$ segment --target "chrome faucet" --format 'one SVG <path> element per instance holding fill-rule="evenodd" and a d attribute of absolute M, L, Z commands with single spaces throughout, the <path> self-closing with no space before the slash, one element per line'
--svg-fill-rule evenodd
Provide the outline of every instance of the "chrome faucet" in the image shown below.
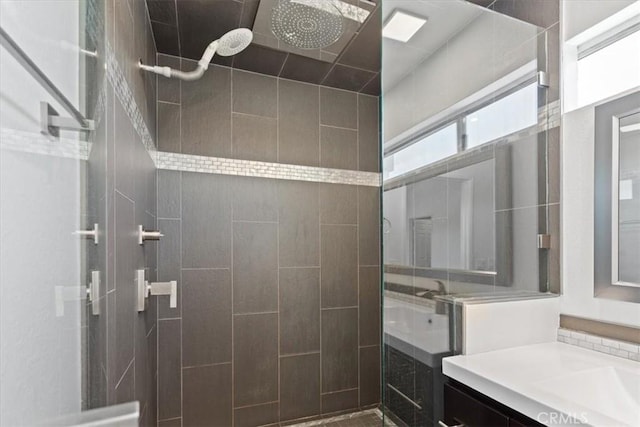
<path fill-rule="evenodd" d="M 438 290 L 432 289 L 416 292 L 415 296 L 429 299 L 433 300 L 433 296 L 438 295 L 446 295 L 447 293 L 446 288 L 443 282 L 439 280 L 434 281 L 438 284 Z M 446 314 L 445 302 L 436 300 L 436 314 Z"/>

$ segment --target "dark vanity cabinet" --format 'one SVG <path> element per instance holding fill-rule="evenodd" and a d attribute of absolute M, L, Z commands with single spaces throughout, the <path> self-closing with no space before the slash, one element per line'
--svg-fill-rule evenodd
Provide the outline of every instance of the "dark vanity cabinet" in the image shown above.
<path fill-rule="evenodd" d="M 442 387 L 444 379 L 441 369 L 441 357 L 432 357 L 428 360 L 419 360 L 389 345 L 385 345 L 385 406 L 393 415 L 393 420 L 399 425 L 405 425 L 411 427 L 421 427 L 437 425 L 437 420 L 442 417 Z"/>
<path fill-rule="evenodd" d="M 490 398 L 458 382 L 448 379 L 444 386 L 444 424 L 451 427 L 455 426 L 476 427 L 515 427 L 544 426 L 538 422 L 521 414 Z"/>

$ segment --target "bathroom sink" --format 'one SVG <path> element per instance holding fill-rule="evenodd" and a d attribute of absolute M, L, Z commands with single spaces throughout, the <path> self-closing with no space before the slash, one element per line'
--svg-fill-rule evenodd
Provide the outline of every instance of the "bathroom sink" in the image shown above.
<path fill-rule="evenodd" d="M 597 368 L 584 370 L 536 383 L 538 388 L 550 394 L 560 397 L 587 409 L 615 420 L 625 425 L 634 426 L 640 426 L 640 370 L 629 370 L 616 367 L 601 367 Z M 580 420 L 581 414 L 570 414 Z M 588 416 L 585 416 L 583 421 L 589 424 Z"/>
<path fill-rule="evenodd" d="M 449 319 L 447 315 L 437 314 L 434 307 L 425 306 L 385 297 L 384 306 L 384 333 L 390 335 L 430 354 L 437 354 L 449 351 Z"/>

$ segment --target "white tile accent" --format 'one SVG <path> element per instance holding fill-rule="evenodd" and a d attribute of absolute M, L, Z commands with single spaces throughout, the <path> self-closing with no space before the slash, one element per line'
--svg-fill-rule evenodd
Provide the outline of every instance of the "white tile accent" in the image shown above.
<path fill-rule="evenodd" d="M 131 89 L 110 45 L 107 42 L 105 47 L 106 51 L 107 78 L 113 87 L 116 98 L 120 101 L 124 108 L 127 115 L 132 122 L 134 128 L 139 135 L 145 147 L 153 160 L 156 152 L 156 147 L 140 111 L 136 103 Z"/>
<path fill-rule="evenodd" d="M 632 343 L 604 338 L 586 333 L 568 330 L 560 327 L 557 332 L 557 341 L 581 347 L 627 359 L 636 361 L 640 361 L 640 345 Z"/>
<path fill-rule="evenodd" d="M 74 159 L 83 160 L 88 160 L 92 144 L 88 142 L 75 139 L 55 138 L 49 137 L 39 133 L 29 132 L 11 129 L 3 128 L 0 131 L 0 144 L 3 149 L 22 152 Z"/>
<path fill-rule="evenodd" d="M 156 152 L 155 160 L 157 169 L 175 170 L 193 172 L 242 176 L 316 182 L 368 186 L 381 187 L 381 174 L 377 173 L 315 167 L 234 159 L 202 156 L 165 152 Z"/>

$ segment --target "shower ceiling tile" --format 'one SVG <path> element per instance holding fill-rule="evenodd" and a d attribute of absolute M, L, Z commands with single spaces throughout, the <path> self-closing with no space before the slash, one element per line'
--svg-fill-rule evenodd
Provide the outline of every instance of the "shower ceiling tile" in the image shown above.
<path fill-rule="evenodd" d="M 239 27 L 243 3 L 234 1 L 211 1 L 179 0 L 177 4 L 178 26 L 182 55 L 188 58 L 199 59 L 205 49 L 212 41 L 216 40 L 229 31 Z"/>
<path fill-rule="evenodd" d="M 233 57 L 233 67 L 244 70 L 275 76 L 279 76 L 287 57 L 287 53 L 272 49 L 253 44 L 242 52 Z"/>
<path fill-rule="evenodd" d="M 178 41 L 178 32 L 177 27 L 170 25 L 154 21 L 151 21 L 152 28 L 156 44 L 158 47 L 158 51 L 167 55 L 180 56 L 180 49 Z"/>
<path fill-rule="evenodd" d="M 282 50 L 268 48 L 254 43 L 241 53 L 233 57 L 214 56 L 213 63 L 309 83 L 322 84 L 353 91 L 365 91 L 376 96 L 379 92 L 379 77 L 375 76 L 380 70 L 380 14 L 375 10 L 352 40 L 342 40 L 330 47 L 316 59 L 305 57 L 306 51 L 299 51 L 288 53 Z M 198 60 L 209 43 L 217 39 L 229 30 L 240 27 L 253 28 L 261 0 L 146 0 L 150 15 L 157 49 L 160 53 Z M 356 4 L 368 10 L 372 7 L 370 3 L 359 0 L 342 0 L 352 4 Z M 260 35 L 256 34 L 253 40 L 258 41 Z"/>
<path fill-rule="evenodd" d="M 176 27 L 176 9 L 175 0 L 147 0 L 149 14 L 151 21 L 153 21 L 171 25 Z"/>
<path fill-rule="evenodd" d="M 358 92 L 362 90 L 377 74 L 369 71 L 336 64 L 326 77 L 322 83 L 322 85 L 329 86 L 346 90 Z"/>
<path fill-rule="evenodd" d="M 381 45 L 380 41 L 381 27 L 381 9 L 378 8 L 371 18 L 367 21 L 359 33 L 344 51 L 338 62 L 341 64 L 364 69 L 375 72 L 381 69 Z"/>
<path fill-rule="evenodd" d="M 293 80 L 304 81 L 309 83 L 318 84 L 322 82 L 327 74 L 331 67 L 330 63 L 316 60 L 302 56 L 291 54 L 289 54 L 280 74 L 280 77 Z"/>

